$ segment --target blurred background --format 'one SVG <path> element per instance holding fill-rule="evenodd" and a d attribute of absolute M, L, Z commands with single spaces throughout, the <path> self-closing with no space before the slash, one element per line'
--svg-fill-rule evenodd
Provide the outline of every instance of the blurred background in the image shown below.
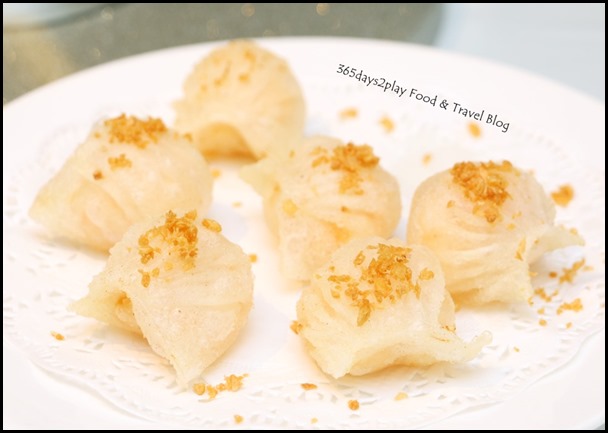
<path fill-rule="evenodd" d="M 605 4 L 499 5 L 465 4 L 350 4 L 316 3 L 282 4 L 255 3 L 201 4 L 33 4 L 3 3 L 3 105 L 37 87 L 82 69 L 123 57 L 173 46 L 243 37 L 305 36 L 309 35 L 372 38 L 418 43 L 481 57 L 527 70 L 565 84 L 601 101 L 605 101 Z"/>

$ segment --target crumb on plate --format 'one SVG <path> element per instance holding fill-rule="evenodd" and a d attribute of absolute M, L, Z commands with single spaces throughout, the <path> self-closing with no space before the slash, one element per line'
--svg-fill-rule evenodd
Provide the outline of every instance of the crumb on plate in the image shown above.
<path fill-rule="evenodd" d="M 394 122 L 387 116 L 383 116 L 380 120 L 379 122 L 381 126 L 382 126 L 386 133 L 390 133 L 394 130 L 395 126 Z"/>

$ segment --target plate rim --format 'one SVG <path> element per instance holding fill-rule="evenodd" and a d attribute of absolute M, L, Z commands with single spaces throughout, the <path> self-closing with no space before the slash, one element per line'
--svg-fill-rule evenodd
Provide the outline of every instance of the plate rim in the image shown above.
<path fill-rule="evenodd" d="M 295 37 L 249 38 L 265 45 L 299 43 L 311 43 L 328 42 L 349 45 L 358 45 L 362 44 L 372 46 L 382 45 L 391 48 L 418 50 L 433 55 L 448 56 L 462 62 L 478 62 L 489 68 L 497 68 L 506 72 L 520 74 L 527 77 L 526 80 L 540 81 L 545 85 L 556 87 L 563 92 L 587 105 L 586 109 L 605 111 L 604 104 L 590 96 L 568 87 L 560 83 L 530 72 L 494 61 L 469 55 L 417 44 L 388 40 L 377 40 L 364 38 L 342 37 L 299 36 Z M 87 79 L 91 76 L 102 74 L 107 70 L 149 57 L 162 57 L 185 50 L 210 49 L 214 46 L 223 45 L 226 40 L 191 44 L 145 52 L 117 59 L 76 72 L 37 88 L 11 101 L 3 106 L 5 117 L 10 117 L 20 106 L 29 104 L 39 98 L 44 97 L 45 93 L 54 91 L 70 84 L 79 79 Z M 6 170 L 10 157 L 10 146 L 3 146 L 4 161 L 3 165 L 5 177 L 15 169 Z M 605 330 L 591 336 L 586 340 L 585 344 L 598 339 L 598 335 L 606 331 Z M 597 415 L 597 420 L 605 421 L 605 411 Z M 562 368 L 567 368 L 579 357 L 580 353 Z M 583 428 L 588 428 L 593 420 L 589 420 Z M 544 380 L 552 375 L 552 373 L 542 378 L 539 382 Z M 9 134 L 10 126 L 2 134 Z M 26 356 L 22 353 L 23 357 L 27 360 Z M 452 418 L 460 416 L 456 414 Z M 601 176 L 605 173 L 600 171 Z"/>

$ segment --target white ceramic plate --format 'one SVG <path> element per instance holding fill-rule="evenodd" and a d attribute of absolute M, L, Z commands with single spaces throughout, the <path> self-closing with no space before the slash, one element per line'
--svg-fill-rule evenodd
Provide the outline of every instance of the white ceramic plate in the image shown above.
<path fill-rule="evenodd" d="M 303 38 L 261 40 L 261 44 L 287 59 L 303 87 L 309 110 L 307 133 L 323 133 L 373 145 L 385 165 L 401 182 L 405 215 L 395 235 L 402 237 L 411 194 L 421 179 L 462 159 L 510 159 L 520 167 L 533 169 L 548 191 L 570 182 L 577 196 L 568 208 L 558 210 L 558 221 L 577 227 L 588 241 L 587 247 L 552 254 L 539 265 L 538 285 L 558 285 L 544 275 L 584 257 L 593 268 L 567 287 L 560 287 L 560 298 L 546 306 L 549 327 L 539 328 L 537 312 L 513 306 L 497 312 L 462 311 L 458 317 L 459 331 L 468 336 L 487 328 L 494 332 L 494 344 L 467 366 L 424 371 L 398 369 L 361 379 L 333 382 L 322 376 L 287 329 L 297 294 L 278 275 L 272 241 L 265 231 L 258 198 L 237 178 L 235 164 L 221 164 L 212 214 L 223 223 L 227 236 L 261 257 L 256 266 L 256 305 L 245 337 L 209 371 L 210 380 L 247 369 L 251 377 L 242 391 L 203 405 L 190 393 L 171 394 L 171 371 L 142 345 L 128 343 L 110 329 L 67 314 L 64 305 L 85 293 L 88 280 L 104 265 L 101 257 L 53 243 L 25 215 L 36 191 L 59 166 L 97 118 L 123 112 L 159 115 L 172 122 L 171 102 L 179 96 L 181 84 L 187 73 L 214 45 L 189 46 L 135 57 L 79 73 L 26 95 L 4 108 L 3 154 L 4 314 L 4 427 L 68 427 L 233 426 L 232 413 L 244 415 L 243 427 L 311 427 L 310 418 L 318 418 L 317 427 L 417 427 L 572 428 L 595 427 L 603 422 L 605 397 L 604 280 L 604 107 L 588 98 L 540 78 L 478 60 L 411 45 L 351 39 Z M 483 114 L 480 137 L 473 137 L 468 130 L 470 119 L 454 111 L 455 103 Z M 565 317 L 553 314 L 559 302 L 581 297 L 586 308 L 582 313 Z M 407 88 L 403 94 L 356 80 L 357 72 Z M 135 378 L 126 366 L 117 373 L 110 361 L 117 357 L 136 361 Z M 304 395 L 297 384 L 305 381 L 321 384 L 319 392 Z M 409 96 L 412 90 L 438 99 L 435 107 Z M 346 401 L 354 396 L 362 402 L 362 409 L 354 413 L 345 408 Z M 344 121 L 338 114 L 345 108 L 357 108 L 358 117 Z M 67 341 L 59 343 L 48 336 L 51 329 L 65 332 Z M 506 129 L 485 122 L 489 113 L 510 126 Z M 357 69 L 354 78 L 337 72 L 340 64 Z M 397 403 L 391 398 L 397 391 L 407 391 L 411 398 Z M 387 116 L 396 127 L 388 133 L 379 122 Z M 98 333 L 94 343 L 83 334 L 92 329 Z M 230 207 L 235 200 L 244 202 L 239 209 Z M 425 154 L 432 155 L 429 164 L 422 163 Z M 449 103 L 445 110 L 438 106 L 443 100 Z"/>

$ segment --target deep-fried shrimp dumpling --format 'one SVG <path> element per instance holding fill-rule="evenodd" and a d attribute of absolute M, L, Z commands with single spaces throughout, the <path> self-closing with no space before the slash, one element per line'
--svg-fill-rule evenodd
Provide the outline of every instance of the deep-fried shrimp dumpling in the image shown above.
<path fill-rule="evenodd" d="M 143 335 L 155 352 L 169 361 L 176 370 L 178 382 L 184 386 L 196 378 L 233 344 L 246 321 L 252 304 L 253 281 L 250 260 L 240 247 L 226 239 L 220 232 L 222 227 L 215 220 L 197 219 L 197 212 L 193 211 L 180 216 L 171 211 L 156 221 L 137 224 L 128 230 L 123 239 L 112 248 L 105 269 L 93 279 L 89 286 L 89 294 L 72 305 L 71 309 L 79 314 Z"/>
<path fill-rule="evenodd" d="M 326 262 L 337 248 L 354 238 L 376 235 L 386 237 L 392 234 L 400 218 L 401 212 L 400 190 L 396 179 L 379 165 L 379 159 L 368 145 L 343 144 L 340 140 L 322 136 L 317 136 L 308 139 L 295 149 L 283 155 L 275 155 L 241 170 L 242 177 L 252 185 L 263 198 L 265 215 L 269 227 L 277 235 L 284 276 L 297 280 L 308 280 L 315 269 Z"/>
<path fill-rule="evenodd" d="M 302 135 L 305 121 L 305 105 L 299 84 L 285 61 L 251 41 L 240 40 L 229 43 L 214 50 L 197 65 L 184 82 L 184 97 L 176 103 L 176 127 L 179 131 L 192 134 L 196 146 L 206 155 L 251 155 L 257 159 L 299 141 Z"/>
<path fill-rule="evenodd" d="M 298 333 L 304 340 L 310 354 L 324 372 L 336 378 L 347 374 L 362 375 L 394 365 L 427 366 L 442 361 L 453 363 L 467 361 L 476 356 L 484 346 L 491 341 L 491 335 L 486 331 L 467 344 L 455 334 L 454 305 L 449 294 L 445 289 L 443 274 L 437 258 L 427 248 L 420 246 L 406 246 L 401 240 L 373 237 L 353 241 L 339 249 L 328 263 L 316 272 L 309 287 L 305 288 L 297 305 Z"/>
<path fill-rule="evenodd" d="M 480 303 L 496 301 L 506 302 L 525 301 L 533 294 L 529 266 L 546 252 L 571 245 L 582 245 L 583 241 L 578 235 L 564 228 L 554 225 L 555 207 L 533 175 L 517 169 L 510 163 L 506 161 L 501 163 L 488 162 L 484 163 L 464 162 L 456 164 L 451 169 L 432 176 L 419 186 L 413 197 L 407 232 L 408 242 L 427 246 L 438 256 L 445 274 L 447 287 L 457 301 Z"/>
<path fill-rule="evenodd" d="M 162 120 L 153 118 L 145 119 L 122 115 L 96 124 L 88 137 L 75 151 L 56 175 L 40 190 L 30 211 L 31 217 L 45 226 L 55 235 L 98 249 L 106 251 L 119 240 L 132 224 L 175 208 L 195 208 L 202 212 L 210 206 L 212 191 L 212 176 L 205 160 L 192 146 L 188 138 L 167 129 Z"/>

